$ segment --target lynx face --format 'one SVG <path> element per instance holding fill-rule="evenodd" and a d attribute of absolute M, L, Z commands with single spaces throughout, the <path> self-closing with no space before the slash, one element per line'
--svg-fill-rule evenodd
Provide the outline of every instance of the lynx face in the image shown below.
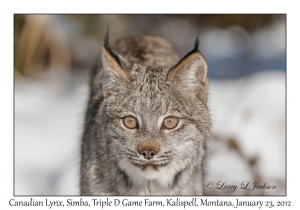
<path fill-rule="evenodd" d="M 183 170 L 192 168 L 196 165 L 201 165 L 201 159 L 205 152 L 206 141 L 209 137 L 210 121 L 208 110 L 206 106 L 207 82 L 207 64 L 203 57 L 198 50 L 198 40 L 195 44 L 195 48 L 174 66 L 169 67 L 145 66 L 130 61 L 117 54 L 109 47 L 107 39 L 102 51 L 102 59 L 104 72 L 103 87 L 104 100 L 98 112 L 96 120 L 103 126 L 102 130 L 105 134 L 105 138 L 109 145 L 107 149 L 109 152 L 107 158 L 108 163 L 111 159 L 117 161 L 119 168 L 126 172 L 132 182 L 141 183 L 145 180 L 156 180 L 163 186 L 169 186 L 177 173 Z"/>

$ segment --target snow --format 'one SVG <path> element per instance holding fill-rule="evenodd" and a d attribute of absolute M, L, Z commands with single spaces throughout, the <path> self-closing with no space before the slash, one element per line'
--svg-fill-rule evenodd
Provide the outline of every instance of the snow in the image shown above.
<path fill-rule="evenodd" d="M 210 181 L 214 182 L 225 181 L 229 184 L 239 185 L 244 180 L 252 181 L 256 180 L 277 186 L 276 190 L 265 190 L 264 194 L 285 194 L 285 116 L 285 73 L 278 71 L 265 71 L 253 75 L 235 80 L 210 80 L 208 104 L 213 120 L 213 135 L 209 145 L 208 156 L 205 166 L 206 174 L 205 182 Z M 79 79 L 85 75 L 69 76 L 60 74 L 38 81 L 27 81 L 17 82 L 15 86 L 15 195 L 79 195 L 80 140 L 82 133 L 83 122 L 88 96 L 87 79 Z M 249 194 L 244 190 L 238 189 L 234 192 L 215 190 L 205 190 L 209 194 Z M 249 193 L 261 195 L 263 191 L 257 190 Z M 256 160 L 257 164 L 249 164 L 249 160 Z"/>
<path fill-rule="evenodd" d="M 212 81 L 210 84 L 210 97 L 209 106 L 211 110 L 213 122 L 213 130 L 214 136 L 218 136 L 222 139 L 217 141 L 213 138 L 210 147 L 211 152 L 215 155 L 209 155 L 207 163 L 210 167 L 207 178 L 216 181 L 227 176 L 226 180 L 234 180 L 234 182 L 239 184 L 244 180 L 254 180 L 251 178 L 251 168 L 247 162 L 252 158 L 257 159 L 257 167 L 254 172 L 267 182 L 274 183 L 274 180 L 281 180 L 283 183 L 285 179 L 285 98 L 285 72 L 267 71 L 241 79 L 229 81 Z M 232 139 L 239 145 L 239 150 L 229 150 L 228 145 L 228 139 Z M 279 194 L 285 194 L 284 189 L 277 189 Z M 236 158 L 237 153 L 242 153 L 242 158 Z M 244 159 L 244 164 L 239 163 L 241 159 Z"/>
<path fill-rule="evenodd" d="M 60 194 L 71 195 L 79 193 L 78 186 L 80 155 L 80 149 L 79 147 L 86 101 L 87 101 L 87 87 L 81 85 L 70 91 L 66 91 L 67 87 L 63 86 L 63 81 L 53 81 L 53 79 L 44 83 L 30 82 L 16 85 L 15 92 L 15 174 L 16 178 L 15 189 L 16 194 L 34 195 L 39 194 L 43 195 Z"/>

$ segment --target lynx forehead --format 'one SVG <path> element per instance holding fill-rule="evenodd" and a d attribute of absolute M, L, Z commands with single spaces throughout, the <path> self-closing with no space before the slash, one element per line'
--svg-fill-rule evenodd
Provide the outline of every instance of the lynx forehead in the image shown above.
<path fill-rule="evenodd" d="M 207 64 L 204 58 L 198 50 L 199 40 L 196 39 L 194 49 L 180 60 L 168 42 L 158 37 L 137 37 L 120 39 L 110 47 L 108 33 L 107 33 L 99 62 L 92 71 L 90 85 L 90 98 L 87 111 L 82 143 L 81 180 L 81 195 L 201 195 L 203 187 L 202 162 L 210 132 L 210 118 L 206 103 L 206 98 L 208 87 Z"/>

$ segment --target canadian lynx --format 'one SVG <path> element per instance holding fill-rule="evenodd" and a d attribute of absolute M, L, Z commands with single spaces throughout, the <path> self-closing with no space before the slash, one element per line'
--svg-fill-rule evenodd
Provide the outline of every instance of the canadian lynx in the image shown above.
<path fill-rule="evenodd" d="M 100 61 L 92 71 L 90 83 L 90 97 L 86 117 L 82 145 L 81 176 L 81 195 L 203 195 L 203 179 L 202 164 L 207 142 L 209 138 L 211 125 L 209 112 L 206 103 L 208 87 L 207 64 L 204 58 L 198 50 L 199 38 L 196 39 L 194 48 L 185 57 L 180 60 L 170 44 L 162 38 L 146 36 L 120 39 L 110 47 L 108 33 L 107 33 L 102 50 Z"/>

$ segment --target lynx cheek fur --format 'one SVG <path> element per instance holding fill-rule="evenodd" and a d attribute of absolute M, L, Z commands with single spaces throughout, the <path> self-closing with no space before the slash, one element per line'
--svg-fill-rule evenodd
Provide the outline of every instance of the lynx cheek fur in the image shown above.
<path fill-rule="evenodd" d="M 208 86 L 207 65 L 205 60 L 198 50 L 199 40 L 195 39 L 195 48 L 179 61 L 178 56 L 166 40 L 156 37 L 125 38 L 118 41 L 110 48 L 109 39 L 107 32 L 99 64 L 93 69 L 90 84 L 90 98 L 85 123 L 82 145 L 81 176 L 81 195 L 202 195 L 203 185 L 202 161 L 205 154 L 206 143 L 209 139 L 211 122 L 206 102 Z"/>

